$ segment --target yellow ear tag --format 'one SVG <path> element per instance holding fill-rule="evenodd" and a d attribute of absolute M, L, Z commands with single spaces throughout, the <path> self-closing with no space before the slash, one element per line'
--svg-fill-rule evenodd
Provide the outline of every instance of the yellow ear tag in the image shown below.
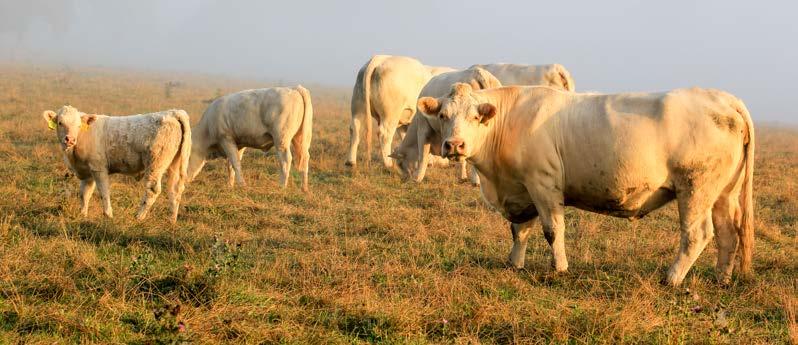
<path fill-rule="evenodd" d="M 57 126 L 56 122 L 51 119 L 48 119 L 48 126 L 49 130 L 55 130 Z"/>
<path fill-rule="evenodd" d="M 89 129 L 89 125 L 85 123 L 82 123 L 80 128 L 81 128 L 82 131 L 87 131 Z"/>

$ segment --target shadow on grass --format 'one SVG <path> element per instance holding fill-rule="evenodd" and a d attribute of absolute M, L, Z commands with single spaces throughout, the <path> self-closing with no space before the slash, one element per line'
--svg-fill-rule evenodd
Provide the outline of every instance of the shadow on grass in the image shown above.
<path fill-rule="evenodd" d="M 195 236 L 182 236 L 188 234 L 193 234 L 192 230 L 183 228 L 159 229 L 152 229 L 141 224 L 131 224 L 126 229 L 122 229 L 111 221 L 103 219 L 97 222 L 83 221 L 66 224 L 66 233 L 59 224 L 40 217 L 25 217 L 20 220 L 20 225 L 34 235 L 40 237 L 45 238 L 66 235 L 80 240 L 98 245 L 109 243 L 124 247 L 137 243 L 142 243 L 153 249 L 182 252 L 189 246 L 197 251 L 211 239 Z"/>

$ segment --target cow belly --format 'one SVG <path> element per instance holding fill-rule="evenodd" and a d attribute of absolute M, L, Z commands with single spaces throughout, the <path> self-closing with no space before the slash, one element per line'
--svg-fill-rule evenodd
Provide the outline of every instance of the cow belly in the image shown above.
<path fill-rule="evenodd" d="M 565 205 L 570 206 L 597 213 L 623 218 L 641 218 L 650 212 L 662 206 L 675 198 L 675 194 L 671 189 L 663 187 L 658 187 L 652 188 L 650 184 L 645 183 L 639 185 L 616 188 L 604 188 L 602 193 L 596 190 L 588 193 L 570 193 L 565 195 Z"/>
<path fill-rule="evenodd" d="M 265 133 L 261 135 L 251 136 L 244 136 L 236 138 L 236 143 L 239 148 L 247 147 L 251 148 L 262 149 L 266 149 L 270 148 L 273 144 L 273 138 L 269 133 Z"/>
<path fill-rule="evenodd" d="M 109 164 L 108 169 L 109 173 L 119 173 L 132 175 L 137 174 L 141 172 L 145 169 L 143 158 L 141 155 L 133 153 L 129 153 L 123 157 L 117 156 L 109 159 Z"/>

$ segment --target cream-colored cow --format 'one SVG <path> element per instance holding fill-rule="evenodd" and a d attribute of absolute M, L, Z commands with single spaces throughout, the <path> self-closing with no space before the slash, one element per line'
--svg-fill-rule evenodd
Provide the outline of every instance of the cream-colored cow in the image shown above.
<path fill-rule="evenodd" d="M 64 106 L 56 112 L 48 110 L 42 114 L 50 129 L 55 131 L 66 161 L 69 167 L 80 180 L 81 205 L 81 214 L 86 216 L 88 212 L 88 204 L 96 184 L 102 197 L 104 215 L 110 218 L 113 214 L 110 199 L 110 187 L 109 174 L 118 173 L 137 175 L 143 172 L 146 191 L 137 214 L 139 220 L 144 219 L 161 191 L 161 180 L 164 173 L 169 172 L 167 183 L 171 208 L 171 221 L 176 222 L 180 202 L 187 176 L 187 169 L 191 146 L 191 137 L 190 118 L 184 110 L 172 110 L 155 113 L 127 116 L 111 116 L 86 114 L 70 106 Z"/>
<path fill-rule="evenodd" d="M 406 135 L 398 147 L 392 152 L 391 157 L 395 159 L 404 178 L 412 177 L 416 182 L 422 181 L 431 158 L 431 154 L 440 156 L 440 145 L 441 141 L 440 122 L 437 117 L 427 117 L 420 113 L 415 115 Z M 482 89 L 501 87 L 501 82 L 494 77 L 491 73 L 479 67 L 473 67 L 465 70 L 443 73 L 434 77 L 424 86 L 419 96 L 441 97 L 446 95 L 454 84 L 460 82 L 467 83 L 477 90 Z M 469 178 L 467 171 L 467 165 L 464 161 L 460 163 L 460 170 L 459 177 L 461 181 Z M 479 180 L 476 171 L 471 172 L 471 182 L 475 185 L 479 185 Z"/>
<path fill-rule="evenodd" d="M 743 101 L 722 91 L 693 88 L 660 93 L 634 93 L 609 95 L 566 93 L 549 87 L 505 87 L 474 92 L 469 84 L 456 84 L 447 98 L 419 98 L 418 110 L 441 119 L 443 137 L 442 154 L 451 158 L 465 158 L 477 168 L 481 179 L 481 191 L 484 199 L 510 221 L 514 242 L 509 261 L 517 267 L 523 267 L 527 239 L 534 220 L 539 218 L 553 253 L 552 265 L 559 272 L 568 268 L 564 245 L 564 206 L 570 206 L 622 218 L 640 218 L 674 199 L 678 201 L 682 244 L 665 280 L 669 285 L 679 285 L 701 252 L 716 232 L 718 251 L 717 269 L 720 282 L 729 282 L 734 264 L 734 256 L 740 246 L 741 272 L 750 273 L 753 247 L 752 177 L 754 164 L 754 127 Z"/>
<path fill-rule="evenodd" d="M 568 91 L 575 91 L 575 85 L 570 73 L 565 67 L 559 64 L 539 65 L 531 65 L 500 63 L 494 64 L 479 64 L 471 67 L 481 67 L 493 74 L 504 86 L 515 85 L 525 85 L 532 86 L 537 85 L 548 86 Z"/>
<path fill-rule="evenodd" d="M 375 55 L 359 70 L 353 92 L 351 104 L 350 145 L 349 153 L 345 165 L 352 166 L 356 165 L 357 157 L 357 150 L 360 140 L 360 131 L 364 121 L 366 126 L 366 133 L 367 163 L 371 158 L 372 117 L 377 121 L 381 155 L 385 167 L 390 168 L 393 164 L 390 154 L 395 133 L 399 130 L 400 137 L 404 137 L 404 134 L 416 111 L 416 102 L 420 91 L 430 78 L 435 75 L 454 70 L 447 67 L 437 67 L 425 66 L 415 59 L 403 56 Z"/>
<path fill-rule="evenodd" d="M 215 100 L 204 113 L 202 119 L 193 129 L 193 147 L 188 172 L 190 179 L 196 178 L 208 158 L 226 157 L 228 161 L 228 182 L 232 187 L 236 182 L 241 186 L 245 184 L 241 170 L 241 161 L 245 148 L 257 148 L 266 152 L 274 145 L 281 167 L 280 183 L 283 187 L 287 186 L 293 155 L 298 157 L 298 168 L 303 174 L 302 191 L 308 191 L 309 149 L 312 137 L 313 110 L 309 91 L 300 85 L 294 88 L 281 87 L 247 90 L 227 95 Z"/>

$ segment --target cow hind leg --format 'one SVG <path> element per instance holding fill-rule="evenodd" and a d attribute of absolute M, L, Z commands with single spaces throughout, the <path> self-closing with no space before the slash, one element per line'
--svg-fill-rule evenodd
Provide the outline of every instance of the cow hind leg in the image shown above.
<path fill-rule="evenodd" d="M 523 223 L 518 224 L 516 223 L 511 223 L 510 228 L 513 239 L 513 245 L 508 260 L 513 267 L 519 269 L 524 268 L 525 262 L 525 257 L 529 234 L 534 223 L 534 219 Z"/>
<path fill-rule="evenodd" d="M 222 148 L 228 160 L 228 164 L 232 167 L 235 173 L 235 179 L 239 186 L 245 186 L 243 175 L 241 169 L 241 165 L 238 154 L 239 154 L 239 149 L 233 141 L 225 139 L 220 142 L 219 144 Z"/>
<path fill-rule="evenodd" d="M 234 187 L 236 179 L 236 175 L 235 170 L 233 165 L 229 163 L 229 160 L 227 165 L 228 175 L 228 184 L 230 187 Z M 236 154 L 239 164 L 242 162 L 243 156 L 245 149 L 246 148 L 240 148 L 237 152 Z"/>
<path fill-rule="evenodd" d="M 362 126 L 362 121 L 359 116 L 352 116 L 352 120 L 350 124 L 350 145 L 348 157 L 345 163 L 348 166 L 352 166 L 356 165 L 357 157 L 357 150 L 360 140 L 360 133 Z M 365 159 L 369 160 L 370 156 Z M 370 121 L 372 119 L 366 119 Z"/>
<path fill-rule="evenodd" d="M 168 171 L 167 188 L 170 207 L 171 218 L 170 219 L 172 223 L 176 222 L 179 211 L 179 207 L 185 187 L 185 178 L 181 174 L 181 157 L 177 156 L 169 167 Z"/>
<path fill-rule="evenodd" d="M 479 175 L 475 167 L 473 165 L 470 170 L 470 176 L 471 182 L 473 186 L 480 186 L 480 180 Z"/>
<path fill-rule="evenodd" d="M 734 259 L 737 251 L 738 243 L 738 237 L 736 231 L 735 222 L 739 223 L 741 215 L 738 203 L 734 201 L 738 198 L 730 198 L 728 194 L 723 194 L 715 203 L 712 210 L 712 221 L 715 229 L 718 254 L 716 267 L 717 271 L 717 278 L 720 283 L 724 285 L 730 283 L 734 265 Z"/>
<path fill-rule="evenodd" d="M 681 237 L 679 251 L 674 262 L 668 271 L 665 283 L 671 286 L 677 286 L 681 284 L 689 270 L 714 235 L 714 231 L 712 209 L 712 203 L 706 200 L 710 199 L 707 194 L 697 191 L 688 191 L 686 192 L 677 193 L 677 198 L 679 209 Z"/>
<path fill-rule="evenodd" d="M 151 167 L 145 174 L 145 192 L 138 212 L 136 217 L 138 220 L 142 220 L 146 218 L 150 209 L 161 192 L 161 181 L 164 171 L 160 170 L 156 171 Z"/>
<path fill-rule="evenodd" d="M 298 157 L 297 169 L 298 169 L 302 176 L 302 191 L 306 193 L 309 189 L 308 183 L 309 185 L 309 148 L 303 147 L 302 143 L 295 140 L 292 144 L 292 154 Z"/>
<path fill-rule="evenodd" d="M 281 168 L 280 177 L 280 185 L 284 188 L 288 186 L 292 161 L 292 154 L 290 149 L 286 145 L 280 144 L 282 145 L 277 146 L 277 153 L 278 159 L 280 163 Z"/>
<path fill-rule="evenodd" d="M 396 131 L 396 123 L 381 122 L 383 123 L 379 127 L 379 134 L 381 147 L 380 147 L 383 163 L 386 168 L 391 168 L 393 165 L 393 159 L 388 156 L 391 152 L 393 138 Z"/>

